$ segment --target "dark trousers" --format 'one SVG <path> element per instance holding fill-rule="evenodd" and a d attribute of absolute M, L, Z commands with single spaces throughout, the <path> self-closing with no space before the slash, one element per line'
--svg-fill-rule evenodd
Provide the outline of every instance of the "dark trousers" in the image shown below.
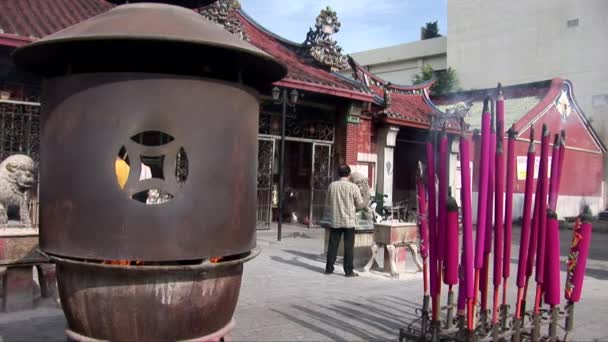
<path fill-rule="evenodd" d="M 354 228 L 330 228 L 330 235 L 328 245 L 327 255 L 326 272 L 334 272 L 334 264 L 337 257 L 340 240 L 343 233 L 344 237 L 344 270 L 347 275 L 353 273 L 354 244 L 355 230 Z"/>

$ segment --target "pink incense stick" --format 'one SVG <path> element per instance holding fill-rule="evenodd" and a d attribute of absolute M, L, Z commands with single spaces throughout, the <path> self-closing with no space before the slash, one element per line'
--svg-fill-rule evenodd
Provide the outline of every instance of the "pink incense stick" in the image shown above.
<path fill-rule="evenodd" d="M 503 301 L 503 305 L 507 305 L 507 281 L 510 276 L 511 254 L 512 234 L 513 212 L 514 172 L 516 172 L 515 157 L 515 131 L 513 126 L 508 132 L 507 158 L 506 177 L 505 213 L 503 258 L 503 270 L 502 270 L 504 282 Z"/>
<path fill-rule="evenodd" d="M 488 184 L 487 201 L 486 228 L 486 232 L 484 246 L 484 253 L 483 268 L 481 280 L 481 308 L 482 312 L 485 312 L 488 306 L 487 298 L 488 298 L 490 254 L 492 249 L 492 237 L 494 226 L 494 200 L 495 172 L 496 136 L 494 111 L 492 108 L 491 115 L 490 153 Z"/>
<path fill-rule="evenodd" d="M 560 304 L 561 293 L 560 278 L 560 251 L 559 228 L 559 224 L 557 219 L 557 215 L 553 210 L 549 209 L 547 212 L 547 232 L 546 255 L 546 266 L 544 282 L 545 290 L 544 301 L 552 307 Z"/>
<path fill-rule="evenodd" d="M 460 284 L 461 287 L 466 287 L 465 295 L 466 299 L 471 299 L 475 297 L 474 280 L 473 236 L 472 225 L 472 200 L 471 195 L 472 191 L 471 187 L 470 148 L 470 141 L 463 134 L 460 138 L 460 154 L 461 176 L 461 196 L 462 214 L 463 244 L 462 261 L 464 284 Z"/>
<path fill-rule="evenodd" d="M 586 266 L 592 234 L 591 214 L 588 206 L 586 206 L 583 213 L 580 216 L 574 229 L 570 251 L 568 259 L 567 274 L 567 278 L 565 290 L 565 298 L 570 302 L 574 303 L 579 301 L 581 297 Z"/>
<path fill-rule="evenodd" d="M 560 187 L 561 181 L 561 177 L 564 163 L 565 153 L 565 130 L 562 130 L 561 132 L 559 148 L 559 160 L 557 170 L 557 180 L 555 184 L 555 191 L 556 195 L 554 199 L 554 203 L 550 203 L 552 208 L 557 208 L 557 202 L 559 194 Z"/>
<path fill-rule="evenodd" d="M 547 176 L 548 171 L 549 141 L 549 133 L 545 124 L 543 126 L 543 132 L 541 140 L 541 147 L 540 170 L 543 171 L 539 173 L 540 193 L 540 202 L 538 221 L 538 232 L 536 266 L 536 277 L 535 277 L 537 285 L 535 299 L 534 312 L 535 316 L 540 314 L 541 299 L 543 292 L 543 286 L 545 266 L 544 268 L 545 260 L 547 216 L 546 214 L 547 210 L 548 181 Z"/>
<path fill-rule="evenodd" d="M 439 286 L 438 281 L 437 256 L 436 223 L 436 211 L 435 176 L 435 157 L 433 140 L 431 136 L 426 146 L 427 165 L 428 203 L 429 233 L 428 245 L 429 251 L 429 279 L 431 294 L 433 301 L 437 300 Z M 435 316 L 439 314 L 434 311 L 436 306 L 434 302 L 433 309 L 433 315 Z M 435 135 L 432 131 L 430 134 Z"/>
<path fill-rule="evenodd" d="M 475 268 L 479 270 L 483 267 L 484 249 L 486 230 L 487 202 L 488 184 L 490 160 L 490 128 L 489 97 L 484 100 L 482 119 L 481 147 L 479 187 L 478 199 L 477 226 L 475 261 Z"/>
<path fill-rule="evenodd" d="M 495 119 L 493 112 L 492 111 L 491 122 L 490 144 L 489 153 L 489 171 L 488 182 L 487 203 L 486 226 L 486 232 L 484 246 L 484 253 L 489 254 L 492 249 L 492 237 L 494 226 L 494 196 L 496 172 L 496 145 L 497 141 Z"/>
<path fill-rule="evenodd" d="M 505 171 L 503 145 L 503 122 L 498 115 L 496 125 L 497 130 L 496 141 L 495 168 L 495 222 L 493 272 L 493 282 L 494 290 L 492 323 L 496 324 L 498 320 L 499 289 L 502 281 L 503 257 L 504 231 L 504 183 Z M 498 114 L 499 101 L 497 101 L 497 114 Z"/>
<path fill-rule="evenodd" d="M 536 269 L 536 280 L 537 284 L 542 284 L 544 277 L 545 248 L 546 244 L 546 224 L 547 218 L 546 214 L 547 210 L 548 180 L 547 178 L 548 170 L 548 159 L 550 146 L 549 141 L 550 136 L 546 126 L 547 125 L 543 125 L 543 131 L 541 143 L 541 157 L 540 161 L 541 165 L 540 169 L 543 173 L 539 173 L 539 179 L 541 187 L 540 197 L 539 224 L 537 246 Z"/>
<path fill-rule="evenodd" d="M 448 285 L 456 285 L 458 282 L 458 254 L 459 250 L 458 235 L 458 205 L 456 201 L 453 197 L 449 197 L 447 201 L 446 229 L 445 230 L 446 237 L 445 266 L 444 282 Z"/>
<path fill-rule="evenodd" d="M 522 227 L 520 239 L 520 247 L 519 252 L 517 281 L 518 292 L 516 312 L 516 318 L 520 318 L 521 304 L 523 294 L 523 290 L 526 280 L 526 270 L 531 231 L 532 202 L 534 182 L 535 145 L 534 144 L 534 127 L 530 127 L 530 142 L 527 156 L 526 177 L 524 194 L 523 217 Z"/>
<path fill-rule="evenodd" d="M 427 207 L 426 200 L 426 196 L 425 189 L 423 181 L 423 167 L 421 162 L 418 163 L 417 186 L 417 195 L 418 215 L 418 219 L 421 239 L 420 244 L 420 253 L 423 259 L 426 259 L 428 256 L 428 248 L 427 246 L 429 237 L 426 207 Z"/>
<path fill-rule="evenodd" d="M 495 200 L 495 227 L 494 246 L 493 283 L 494 287 L 500 287 L 502 279 L 503 259 L 504 229 L 504 190 L 505 170 L 503 148 L 503 138 L 497 135 L 496 160 Z M 497 128 L 503 124 L 499 121 L 497 123 Z M 506 259 L 505 262 L 509 262 Z"/>
<path fill-rule="evenodd" d="M 467 302 L 466 295 L 466 287 L 464 283 L 464 281 L 465 281 L 463 277 L 460 277 L 459 280 L 458 293 L 457 306 L 457 310 L 459 314 L 460 314 L 466 310 L 466 300 Z"/>
<path fill-rule="evenodd" d="M 559 168 L 560 138 L 560 134 L 555 134 L 554 142 L 552 149 L 552 155 L 549 191 L 549 208 L 555 211 L 557 202 L 558 192 L 557 194 L 558 189 L 559 177 L 560 177 L 558 168 Z"/>
<path fill-rule="evenodd" d="M 529 241 L 526 271 L 526 277 L 528 278 L 532 275 L 534 267 L 537 248 L 538 235 L 539 227 L 539 217 L 540 201 L 541 197 L 540 193 L 541 189 L 540 182 L 537 178 L 536 187 L 534 199 L 534 205 L 532 213 L 530 243 Z M 542 174 L 541 169 L 542 165 L 539 166 L 538 174 Z M 527 289 L 527 282 L 524 288 Z M 533 163 L 536 164 L 536 161 Z"/>
<path fill-rule="evenodd" d="M 438 246 L 438 258 L 439 262 L 445 261 L 446 241 L 447 210 L 448 171 L 447 166 L 449 156 L 448 153 L 448 139 L 444 128 L 441 134 L 439 146 L 439 169 L 438 178 L 439 176 L 438 203 L 438 224 L 437 228 Z"/>
<path fill-rule="evenodd" d="M 423 259 L 423 287 L 425 296 L 429 294 L 428 285 L 428 264 L 427 260 L 428 256 L 428 250 L 427 246 L 428 240 L 428 230 L 426 214 L 426 196 L 423 181 L 423 171 L 422 162 L 418 162 L 417 187 L 418 220 L 420 232 L 420 253 Z"/>

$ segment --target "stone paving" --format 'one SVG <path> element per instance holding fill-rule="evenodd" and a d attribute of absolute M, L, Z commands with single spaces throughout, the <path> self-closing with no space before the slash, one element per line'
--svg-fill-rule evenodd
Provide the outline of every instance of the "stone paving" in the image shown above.
<path fill-rule="evenodd" d="M 415 268 L 413 263 L 408 264 L 408 269 L 413 271 L 404 275 L 398 280 L 393 280 L 379 273 L 363 274 L 357 278 L 345 278 L 340 266 L 336 266 L 336 273 L 328 276 L 323 274 L 323 230 L 292 227 L 285 227 L 283 242 L 276 242 L 276 231 L 258 232 L 258 244 L 263 251 L 257 258 L 246 264 L 243 285 L 235 317 L 237 324 L 232 337 L 237 341 L 340 341 L 396 340 L 399 328 L 414 318 L 414 309 L 418 307 L 422 294 L 421 275 L 412 273 Z M 576 341 L 608 340 L 608 326 L 605 322 L 608 315 L 608 252 L 607 248 L 608 234 L 594 234 L 583 299 L 576 309 L 576 332 L 574 337 Z M 61 310 L 47 306 L 36 310 L 0 315 L 0 341 L 65 341 L 63 330 L 65 323 Z M 570 231 L 562 231 L 562 257 L 565 258 L 571 235 Z M 514 245 L 513 252 L 513 271 L 516 271 L 517 249 Z M 512 279 L 510 299 L 514 298 L 514 280 Z M 520 241 L 516 233 L 513 242 Z"/>

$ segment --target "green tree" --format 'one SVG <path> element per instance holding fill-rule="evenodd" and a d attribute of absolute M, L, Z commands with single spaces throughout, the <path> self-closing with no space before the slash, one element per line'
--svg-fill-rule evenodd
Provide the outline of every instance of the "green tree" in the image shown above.
<path fill-rule="evenodd" d="M 423 28 L 422 29 L 422 33 L 421 38 L 422 40 L 434 38 L 442 36 L 439 33 L 438 21 L 433 21 L 435 22 L 427 22 Z"/>
<path fill-rule="evenodd" d="M 433 79 L 437 79 L 435 83 L 430 89 L 431 93 L 438 96 L 457 90 L 458 82 L 456 72 L 453 68 L 449 67 L 448 69 L 435 71 L 431 65 L 425 64 L 422 69 L 421 73 L 415 75 L 413 79 L 413 84 L 418 84 L 426 82 Z"/>

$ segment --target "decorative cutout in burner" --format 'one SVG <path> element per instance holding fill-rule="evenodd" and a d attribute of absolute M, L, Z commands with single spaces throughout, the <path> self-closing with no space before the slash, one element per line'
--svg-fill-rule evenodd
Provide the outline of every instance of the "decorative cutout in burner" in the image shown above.
<path fill-rule="evenodd" d="M 145 131 L 132 136 L 127 143 L 120 148 L 115 161 L 115 171 L 119 187 L 128 193 L 131 199 L 150 205 L 156 205 L 171 201 L 177 194 L 179 188 L 185 184 L 189 175 L 189 160 L 184 147 L 179 146 L 175 138 L 167 133 L 156 131 Z"/>
<path fill-rule="evenodd" d="M 157 131 L 146 131 L 137 134 L 131 137 L 131 140 L 139 144 L 146 146 L 161 146 L 170 143 L 176 139 L 168 134 L 163 132 Z"/>

